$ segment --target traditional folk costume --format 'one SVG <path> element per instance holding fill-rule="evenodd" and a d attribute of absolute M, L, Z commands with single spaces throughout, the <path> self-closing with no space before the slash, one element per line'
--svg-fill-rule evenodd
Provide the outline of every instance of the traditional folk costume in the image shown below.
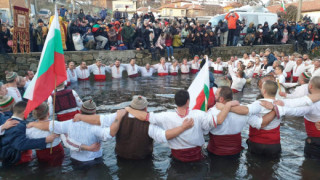
<path fill-rule="evenodd" d="M 228 70 L 229 68 L 229 73 L 232 79 L 232 83 L 231 88 L 233 92 L 233 93 L 237 93 L 242 91 L 243 88 L 246 83 L 246 79 L 244 78 L 237 77 L 234 71 L 233 71 L 231 66 L 229 64 Z"/>
<path fill-rule="evenodd" d="M 135 64 L 133 66 L 130 64 L 123 64 L 123 65 L 125 68 L 128 74 L 128 77 L 133 78 L 137 77 L 139 76 L 138 71 L 139 73 L 139 66 Z"/>
<path fill-rule="evenodd" d="M 189 162 L 198 161 L 203 159 L 203 155 L 201 151 L 201 147 L 205 142 L 203 135 L 205 131 L 209 131 L 210 130 L 217 125 L 217 117 L 208 114 L 202 111 L 198 110 L 192 110 L 187 112 L 186 116 L 182 116 L 177 113 L 179 112 L 170 112 L 154 113 L 150 113 L 147 119 L 150 123 L 156 125 L 165 130 L 171 129 L 181 125 L 185 118 L 194 118 L 194 126 L 178 136 L 174 139 L 168 140 L 168 144 L 171 149 L 171 155 L 176 159 L 183 162 Z"/>
<path fill-rule="evenodd" d="M 303 85 L 296 87 L 294 91 L 291 93 L 286 95 L 286 98 L 290 99 L 299 98 L 305 96 L 309 94 L 308 88 L 308 84 L 303 84 Z"/>
<path fill-rule="evenodd" d="M 320 76 L 320 68 L 317 68 L 317 70 L 313 64 L 312 68 L 309 69 L 309 71 L 312 75 L 312 77 L 316 76 Z"/>
<path fill-rule="evenodd" d="M 77 72 L 76 74 L 76 69 L 70 70 L 68 67 L 67 72 L 67 85 L 71 85 L 70 84 L 78 81 Z"/>
<path fill-rule="evenodd" d="M 253 68 L 253 76 L 251 77 L 255 78 L 259 76 L 260 76 L 261 64 L 257 65 L 256 63 Z"/>
<path fill-rule="evenodd" d="M 173 65 L 170 65 L 169 69 L 170 75 L 175 76 L 177 76 L 178 75 L 179 67 L 178 65 L 174 67 Z"/>
<path fill-rule="evenodd" d="M 16 87 L 7 87 L 7 91 L 8 91 L 7 95 L 13 97 L 16 103 L 20 101 L 22 101 L 22 95 L 20 93 L 19 89 Z"/>
<path fill-rule="evenodd" d="M 215 155 L 224 156 L 235 155 L 240 153 L 242 149 L 241 142 L 242 144 L 241 132 L 247 123 L 251 126 L 260 129 L 262 121 L 262 118 L 257 116 L 248 116 L 240 115 L 230 112 L 229 112 L 226 118 L 222 124 L 217 126 L 217 128 L 211 129 L 209 135 L 210 139 L 207 148 L 209 152 Z M 213 115 L 217 115 L 221 111 L 214 107 L 210 109 L 209 113 Z"/>
<path fill-rule="evenodd" d="M 282 84 L 286 82 L 286 78 L 285 78 L 284 74 L 279 74 L 281 75 L 276 75 L 276 80 L 279 81 L 280 84 Z"/>
<path fill-rule="evenodd" d="M 89 66 L 88 67 L 91 73 L 92 72 L 94 75 L 94 80 L 97 81 L 105 81 L 106 77 L 106 76 L 105 72 L 107 71 L 107 67 L 106 66 L 102 66 L 102 64 L 99 68 L 96 64 L 93 64 Z"/>
<path fill-rule="evenodd" d="M 58 87 L 56 94 L 55 108 L 55 112 L 53 112 L 53 93 L 50 97 L 49 95 L 48 101 L 50 116 L 54 115 L 54 113 L 57 114 L 57 120 L 60 121 L 64 121 L 68 120 L 73 119 L 74 115 L 78 113 L 80 108 L 82 104 L 82 101 L 76 92 L 76 91 L 68 89 L 61 88 L 60 90 Z"/>
<path fill-rule="evenodd" d="M 221 62 L 219 63 L 213 62 L 215 63 L 211 63 L 211 67 L 215 68 L 214 69 L 214 73 L 213 71 L 214 75 L 222 75 L 223 73 L 223 68 L 226 66 L 225 63 Z"/>
<path fill-rule="evenodd" d="M 155 70 L 153 70 L 155 69 L 150 67 L 147 71 L 146 67 L 139 67 L 139 71 L 141 72 L 141 76 L 144 77 L 151 77 L 153 74 Z"/>
<path fill-rule="evenodd" d="M 279 118 L 279 120 L 276 116 L 268 125 L 263 128 L 258 128 L 250 126 L 249 129 L 249 138 L 247 141 L 248 147 L 248 151 L 256 154 L 265 155 L 277 156 L 281 151 L 280 136 L 280 128 L 281 118 Z M 266 109 L 260 105 L 261 101 L 259 100 L 264 100 L 269 102 L 273 102 L 275 100 L 271 99 L 261 99 L 256 101 L 251 104 L 247 105 L 249 110 L 248 116 L 255 115 L 257 115 L 261 117 L 266 114 L 270 112 L 270 110 Z"/>
<path fill-rule="evenodd" d="M 79 81 L 82 81 L 89 80 L 90 74 L 90 72 L 88 68 L 84 69 L 82 69 L 79 65 L 75 70 Z"/>
<path fill-rule="evenodd" d="M 294 83 L 298 81 L 298 79 L 301 74 L 302 73 L 307 71 L 305 70 L 309 67 L 305 66 L 303 63 L 299 65 L 295 64 L 293 68 L 292 82 Z"/>
<path fill-rule="evenodd" d="M 196 74 L 199 70 L 201 61 L 199 60 L 193 60 L 189 62 L 191 65 L 191 74 Z"/>
<path fill-rule="evenodd" d="M 23 120 L 19 118 L 12 116 L 12 119 L 15 120 L 19 121 L 19 124 L 7 130 L 6 130 L 4 135 L 1 139 L 1 143 L 2 147 L 1 148 L 0 155 L 2 159 L 2 165 L 5 166 L 11 166 L 29 162 L 32 160 L 32 149 L 45 149 L 47 144 L 46 143 L 46 138 L 29 139 L 26 135 L 26 122 Z"/>
<path fill-rule="evenodd" d="M 180 68 L 181 70 L 181 74 L 189 74 L 190 72 L 190 65 L 188 64 L 184 65 L 186 64 L 181 64 Z"/>
<path fill-rule="evenodd" d="M 123 65 L 121 65 L 118 67 L 116 67 L 115 65 L 111 67 L 106 67 L 106 71 L 110 73 L 111 73 L 112 77 L 112 78 L 117 79 L 122 78 L 123 70 L 124 72 L 125 68 Z"/>
<path fill-rule="evenodd" d="M 286 82 L 290 82 L 292 75 L 293 67 L 295 66 L 295 62 L 290 60 L 287 62 L 283 62 L 280 64 L 284 67 L 284 71 L 287 75 L 286 78 Z"/>
<path fill-rule="evenodd" d="M 245 71 L 245 77 L 248 79 L 253 77 L 254 71 L 255 70 L 254 67 L 249 67 L 251 68 L 246 68 Z"/>
<path fill-rule="evenodd" d="M 40 150 L 36 150 L 36 155 L 39 162 L 44 162 L 50 164 L 50 165 L 59 166 L 62 164 L 64 156 L 64 151 L 63 147 L 61 143 L 61 139 L 59 138 L 55 138 L 52 144 L 52 155 L 50 152 L 51 147 L 51 143 L 50 143 L 46 145 L 46 149 Z M 49 131 L 44 131 L 33 127 L 26 130 L 26 134 L 29 139 L 45 138 L 51 134 Z"/>
<path fill-rule="evenodd" d="M 167 76 L 169 72 L 169 67 L 171 64 L 172 63 L 168 63 L 162 64 L 160 63 L 153 66 L 157 71 L 158 73 L 158 76 Z"/>
<path fill-rule="evenodd" d="M 306 96 L 303 97 L 295 99 L 290 99 L 283 100 L 285 104 L 285 106 L 283 107 L 279 107 L 279 112 L 282 117 L 282 115 L 295 116 L 304 116 L 304 120 L 307 136 L 308 136 L 305 141 L 305 145 L 304 152 L 306 157 L 315 158 L 319 159 L 320 157 L 320 131 L 316 129 L 315 124 L 315 123 L 319 121 L 320 113 L 320 103 L 319 101 L 313 104 L 311 100 Z"/>

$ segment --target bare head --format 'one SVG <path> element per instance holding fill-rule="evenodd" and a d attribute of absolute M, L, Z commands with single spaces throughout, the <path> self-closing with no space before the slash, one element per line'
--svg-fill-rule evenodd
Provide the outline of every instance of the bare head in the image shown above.
<path fill-rule="evenodd" d="M 81 69 L 86 69 L 87 67 L 87 66 L 86 62 L 82 61 L 80 65 Z"/>
<path fill-rule="evenodd" d="M 145 67 L 148 71 L 150 68 L 150 64 L 148 62 Z"/>
<path fill-rule="evenodd" d="M 115 61 L 115 66 L 118 67 L 120 66 L 120 61 L 118 60 Z"/>
<path fill-rule="evenodd" d="M 69 61 L 68 67 L 71 71 L 72 70 L 75 68 L 75 63 L 71 61 L 70 63 Z"/>
<path fill-rule="evenodd" d="M 7 95 L 8 92 L 6 87 L 1 81 L 0 84 L 0 97 L 3 96 Z"/>
<path fill-rule="evenodd" d="M 165 58 L 163 57 L 161 57 L 160 62 L 161 64 L 165 64 L 166 62 Z"/>
<path fill-rule="evenodd" d="M 36 119 L 37 119 L 41 121 L 42 120 L 47 120 L 49 117 L 49 108 L 47 104 L 47 103 L 44 102 L 37 107 L 37 108 L 32 111 L 32 116 Z"/>
<path fill-rule="evenodd" d="M 319 93 L 320 93 L 320 76 L 316 76 L 312 77 L 309 83 L 308 88 L 310 94 Z"/>
<path fill-rule="evenodd" d="M 99 68 L 102 64 L 102 61 L 99 59 L 96 60 L 96 64 Z"/>
<path fill-rule="evenodd" d="M 26 78 L 30 80 L 32 80 L 34 76 L 34 72 L 30 70 L 28 70 L 26 74 Z"/>
<path fill-rule="evenodd" d="M 135 65 L 135 61 L 136 61 L 133 57 L 130 61 L 130 63 L 132 66 Z"/>
<path fill-rule="evenodd" d="M 220 63 L 221 61 L 221 57 L 218 57 L 216 60 L 217 63 Z"/>
<path fill-rule="evenodd" d="M 26 81 L 24 77 L 20 76 L 18 76 L 17 79 L 17 87 L 23 88 L 26 84 Z"/>
<path fill-rule="evenodd" d="M 233 93 L 231 88 L 228 86 L 222 86 L 218 88 L 215 94 L 215 97 L 216 101 L 224 104 L 228 102 L 228 101 L 232 101 L 233 97 Z"/>
<path fill-rule="evenodd" d="M 262 85 L 261 92 L 263 96 L 263 97 L 267 98 L 268 97 L 272 97 L 273 99 L 276 95 L 278 88 L 277 83 L 273 81 L 269 80 L 265 81 Z"/>

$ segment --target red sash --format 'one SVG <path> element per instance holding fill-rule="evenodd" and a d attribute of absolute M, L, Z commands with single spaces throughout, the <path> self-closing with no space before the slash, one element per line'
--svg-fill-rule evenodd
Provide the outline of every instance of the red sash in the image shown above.
<path fill-rule="evenodd" d="M 198 146 L 198 147 L 184 149 L 180 149 L 174 150 L 176 149 L 171 149 L 171 153 L 174 158 L 183 162 L 190 162 L 199 161 L 203 159 L 205 157 L 202 154 L 201 149 L 202 148 Z"/>
<path fill-rule="evenodd" d="M 307 137 L 320 137 L 320 130 L 317 130 L 315 126 L 315 123 L 307 120 L 308 119 L 304 119 L 305 126 L 307 135 L 309 136 Z"/>
<path fill-rule="evenodd" d="M 225 155 L 234 155 L 240 153 L 242 149 L 243 149 L 241 145 L 242 141 L 241 137 L 241 133 L 236 134 L 232 135 L 214 135 L 210 133 L 209 134 L 210 139 L 209 141 L 208 148 L 207 146 L 208 151 L 216 155 L 224 156 Z"/>
<path fill-rule="evenodd" d="M 266 130 L 262 129 L 259 130 L 250 126 L 249 131 L 249 140 L 256 143 L 265 144 L 280 144 L 280 124 L 278 127 L 270 130 Z"/>
<path fill-rule="evenodd" d="M 134 78 L 139 76 L 138 72 L 137 74 L 129 75 L 129 78 Z"/>
<path fill-rule="evenodd" d="M 232 89 L 233 94 L 234 93 L 238 93 L 239 91 L 235 89 Z"/>
<path fill-rule="evenodd" d="M 287 74 L 287 78 L 291 78 L 292 72 L 291 74 L 291 70 L 290 72 L 286 72 Z"/>
<path fill-rule="evenodd" d="M 15 165 L 17 165 L 29 162 L 32 160 L 32 150 L 25 150 L 27 151 L 23 151 L 21 152 L 21 156 L 20 161 Z"/>
<path fill-rule="evenodd" d="M 299 77 L 297 76 L 293 76 L 292 79 L 293 84 L 294 83 L 297 82 Z"/>
<path fill-rule="evenodd" d="M 181 74 L 189 74 L 191 72 L 181 72 Z"/>
<path fill-rule="evenodd" d="M 60 144 L 52 148 L 52 154 L 50 154 L 50 148 L 48 148 L 41 150 L 36 150 L 36 153 L 38 161 L 41 162 L 49 163 L 51 165 L 58 166 L 62 164 L 64 156 L 64 150 L 62 145 L 60 142 Z"/>
<path fill-rule="evenodd" d="M 253 73 L 253 78 L 255 78 L 258 74 L 259 73 Z"/>
<path fill-rule="evenodd" d="M 75 111 L 63 114 L 57 114 L 57 117 L 58 121 L 66 121 L 72 119 L 73 119 L 76 114 L 81 113 L 77 110 Z"/>
<path fill-rule="evenodd" d="M 78 78 L 78 81 L 84 81 L 89 80 L 89 77 L 84 79 Z"/>
<path fill-rule="evenodd" d="M 67 81 L 67 86 L 70 86 L 71 84 L 70 80 L 68 83 Z"/>
<path fill-rule="evenodd" d="M 94 80 L 97 81 L 105 81 L 106 79 L 106 75 L 94 75 Z"/>
<path fill-rule="evenodd" d="M 167 73 L 158 73 L 158 76 L 167 76 L 169 74 Z"/>
<path fill-rule="evenodd" d="M 179 75 L 178 74 L 177 72 L 172 72 L 174 73 L 170 73 L 170 75 L 175 76 Z"/>
<path fill-rule="evenodd" d="M 200 70 L 196 69 L 191 69 L 191 73 L 194 74 L 195 74 Z"/>
<path fill-rule="evenodd" d="M 215 70 L 214 69 L 214 74 L 223 74 L 223 71 Z"/>

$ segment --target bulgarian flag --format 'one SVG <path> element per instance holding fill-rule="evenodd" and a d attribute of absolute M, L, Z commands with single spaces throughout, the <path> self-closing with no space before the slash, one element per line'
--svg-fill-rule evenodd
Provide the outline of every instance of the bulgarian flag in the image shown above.
<path fill-rule="evenodd" d="M 284 3 L 283 0 L 281 2 L 281 6 L 280 11 L 286 13 L 286 8 Z"/>
<path fill-rule="evenodd" d="M 206 62 L 199 72 L 196 77 L 193 81 L 188 90 L 188 91 L 190 95 L 190 100 L 189 107 L 192 109 L 196 109 L 204 111 L 207 111 L 208 107 L 212 106 L 214 103 L 214 93 L 212 88 L 210 88 L 209 73 L 208 59 L 203 59 L 203 61 L 207 61 Z"/>
<path fill-rule="evenodd" d="M 67 75 L 65 67 L 65 62 L 60 29 L 58 18 L 57 8 L 55 8 L 55 15 L 49 30 L 43 49 L 37 71 L 35 75 L 30 84 L 26 90 L 24 97 L 29 100 L 25 111 L 25 118 L 27 118 L 30 112 L 33 110 L 46 100 L 52 93 L 56 86 L 62 83 L 67 79 Z"/>

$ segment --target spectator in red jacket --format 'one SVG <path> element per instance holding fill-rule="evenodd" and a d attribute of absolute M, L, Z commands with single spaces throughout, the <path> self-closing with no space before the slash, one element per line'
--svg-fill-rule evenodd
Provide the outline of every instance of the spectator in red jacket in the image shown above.
<path fill-rule="evenodd" d="M 229 28 L 228 35 L 228 39 L 227 44 L 228 46 L 232 46 L 233 44 L 233 40 L 237 25 L 236 27 L 236 23 L 239 18 L 239 15 L 235 12 L 232 11 L 228 13 L 225 17 L 225 18 L 228 22 L 228 30 Z"/>
<path fill-rule="evenodd" d="M 173 39 L 171 33 L 167 33 L 166 36 L 165 43 L 167 51 L 168 59 L 168 61 L 171 61 L 170 56 L 170 52 L 171 54 L 172 61 L 174 59 L 173 52 L 173 46 L 172 48 Z"/>

